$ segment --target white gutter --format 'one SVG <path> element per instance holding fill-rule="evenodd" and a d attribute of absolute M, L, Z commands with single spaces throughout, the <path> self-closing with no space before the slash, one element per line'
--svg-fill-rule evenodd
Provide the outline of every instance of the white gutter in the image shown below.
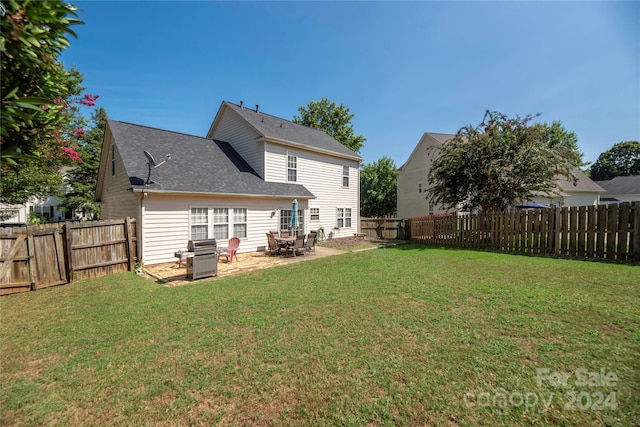
<path fill-rule="evenodd" d="M 191 195 L 196 196 L 219 197 L 231 198 L 235 197 L 250 198 L 269 198 L 273 199 L 280 198 L 289 198 L 294 197 L 307 200 L 308 199 L 315 199 L 316 196 L 309 197 L 300 195 L 261 195 L 237 193 L 223 193 L 201 192 L 191 191 L 169 190 L 148 189 L 142 188 L 135 188 L 131 190 L 135 193 L 150 193 L 164 195 Z"/>

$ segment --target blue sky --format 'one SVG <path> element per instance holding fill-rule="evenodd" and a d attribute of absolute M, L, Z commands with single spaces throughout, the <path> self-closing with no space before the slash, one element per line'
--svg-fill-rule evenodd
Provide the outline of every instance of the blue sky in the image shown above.
<path fill-rule="evenodd" d="M 488 108 L 511 116 L 542 112 L 541 122 L 561 121 L 566 128 L 576 133 L 586 161 L 595 161 L 600 153 L 620 141 L 640 140 L 640 2 L 227 2 L 183 1 L 99 2 L 73 1 L 84 24 L 73 28 L 78 35 L 60 57 L 67 67 L 75 66 L 83 75 L 87 92 L 100 95 L 98 102 L 112 119 L 204 136 L 223 100 L 254 106 L 267 113 L 291 120 L 301 106 L 324 97 L 351 108 L 355 133 L 368 138 L 361 152 L 367 164 L 387 155 L 400 167 L 406 160 L 424 132 L 454 133 L 463 125 L 479 123 Z"/>

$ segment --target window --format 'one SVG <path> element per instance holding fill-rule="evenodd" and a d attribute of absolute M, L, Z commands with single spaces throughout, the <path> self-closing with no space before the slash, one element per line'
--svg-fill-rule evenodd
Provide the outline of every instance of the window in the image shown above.
<path fill-rule="evenodd" d="M 428 209 L 428 213 L 429 215 L 433 215 L 434 213 L 434 205 L 433 203 L 429 203 Z"/>
<path fill-rule="evenodd" d="M 310 220 L 313 221 L 318 221 L 320 220 L 319 213 L 319 208 L 311 208 L 310 211 Z"/>
<path fill-rule="evenodd" d="M 247 236 L 247 208 L 234 208 L 233 225 L 233 237 L 246 238 Z"/>
<path fill-rule="evenodd" d="M 336 218 L 337 216 L 336 226 L 339 228 L 347 228 L 351 227 L 352 222 L 351 221 L 351 208 L 337 208 L 337 213 Z"/>
<path fill-rule="evenodd" d="M 115 149 L 115 145 L 112 145 L 111 148 L 111 166 L 112 176 L 115 176 L 116 172 L 116 162 Z"/>
<path fill-rule="evenodd" d="M 208 238 L 208 231 L 209 227 L 208 220 L 208 208 L 197 207 L 191 208 L 190 215 L 190 224 L 191 228 L 190 232 L 191 240 L 197 240 L 204 239 Z"/>
<path fill-rule="evenodd" d="M 349 167 L 347 166 L 343 166 L 342 181 L 342 186 L 345 187 L 349 187 Z"/>
<path fill-rule="evenodd" d="M 196 207 L 190 208 L 190 232 L 191 240 L 197 240 L 210 238 L 214 238 L 221 242 L 225 242 L 232 237 L 246 238 L 248 234 L 248 208 Z"/>
<path fill-rule="evenodd" d="M 213 208 L 213 237 L 218 240 L 229 240 L 229 217 L 228 208 Z"/>
<path fill-rule="evenodd" d="M 420 182 L 418 184 L 418 193 L 422 193 L 423 191 L 423 184 L 424 183 Z"/>
<path fill-rule="evenodd" d="M 297 180 L 297 157 L 292 155 L 287 155 L 287 181 L 294 182 L 298 181 Z"/>
<path fill-rule="evenodd" d="M 285 230 L 290 229 L 290 223 L 292 210 L 280 210 L 281 215 L 280 216 L 280 229 Z M 304 210 L 298 210 L 299 230 L 304 230 Z"/>

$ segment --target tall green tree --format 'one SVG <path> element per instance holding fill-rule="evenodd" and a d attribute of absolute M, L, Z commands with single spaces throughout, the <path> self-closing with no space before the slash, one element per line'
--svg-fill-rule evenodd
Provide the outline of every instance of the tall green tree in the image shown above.
<path fill-rule="evenodd" d="M 94 219 L 100 218 L 100 205 L 95 201 L 96 183 L 99 168 L 102 145 L 107 119 L 107 112 L 101 107 L 92 112 L 92 123 L 87 130 L 76 137 L 80 139 L 78 153 L 83 160 L 66 173 L 68 190 L 61 197 L 61 208 L 67 212 L 80 212 L 86 217 Z"/>
<path fill-rule="evenodd" d="M 358 154 L 366 139 L 363 135 L 355 135 L 351 121 L 355 114 L 350 114 L 350 109 L 346 107 L 342 104 L 338 105 L 326 98 L 323 98 L 319 101 L 312 101 L 305 107 L 303 106 L 299 107 L 300 116 L 294 116 L 293 122 L 323 131 Z"/>
<path fill-rule="evenodd" d="M 374 217 L 395 216 L 397 209 L 397 176 L 396 172 L 397 168 L 394 162 L 391 158 L 385 156 L 380 159 L 370 164 L 365 164 L 361 166 L 360 177 L 361 187 L 360 191 L 361 207 L 361 215 L 367 217 Z"/>
<path fill-rule="evenodd" d="M 442 205 L 446 208 L 456 208 L 462 206 L 467 209 L 480 208 L 484 211 L 501 211 L 521 200 L 530 200 L 537 194 L 542 193 L 552 196 L 560 194 L 557 185 L 557 177 L 561 175 L 575 181 L 570 163 L 566 161 L 562 153 L 549 147 L 549 127 L 543 124 L 530 124 L 537 115 L 510 118 L 502 113 L 487 111 L 481 123 L 476 126 L 465 126 L 460 129 L 452 140 L 430 154 L 435 155 L 428 177 L 430 188 L 427 189 L 428 198 L 435 204 Z"/>
<path fill-rule="evenodd" d="M 564 127 L 560 121 L 553 121 L 551 125 L 546 125 L 548 128 L 548 147 L 560 153 L 562 157 L 566 159 L 572 165 L 579 168 L 585 166 L 586 164 L 583 159 L 583 154 L 580 150 L 578 144 L 578 138 L 575 133 L 564 128 Z"/>
<path fill-rule="evenodd" d="M 0 203 L 23 204 L 33 197 L 42 197 L 56 193 L 61 183 L 60 169 L 81 160 L 71 139 L 66 138 L 69 129 L 79 112 L 78 105 L 92 106 L 97 97 L 88 94 L 80 98 L 82 77 L 77 70 L 66 71 L 58 57 L 69 44 L 67 36 L 75 36 L 70 27 L 81 22 L 77 17 L 74 6 L 58 0 L 38 1 L 27 0 L 23 1 L 10 0 L 2 3 L 6 10 L 1 22 L 0 50 L 2 54 L 0 76 L 2 94 L 0 132 L 1 157 L 0 180 Z"/>
<path fill-rule="evenodd" d="M 591 165 L 590 172 L 591 179 L 596 181 L 613 179 L 618 176 L 640 175 L 640 141 L 624 141 L 616 144 L 610 149 L 600 154 L 597 160 Z"/>

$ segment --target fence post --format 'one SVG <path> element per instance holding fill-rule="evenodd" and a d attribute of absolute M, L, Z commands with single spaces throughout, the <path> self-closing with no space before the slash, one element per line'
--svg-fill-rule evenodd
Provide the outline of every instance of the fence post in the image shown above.
<path fill-rule="evenodd" d="M 67 272 L 68 278 L 69 283 L 72 283 L 74 279 L 73 263 L 72 256 L 72 246 L 73 242 L 72 233 L 72 222 L 68 221 L 65 221 L 64 229 L 65 233 L 64 239 L 66 268 Z"/>
<path fill-rule="evenodd" d="M 134 271 L 134 261 L 133 263 L 134 255 L 132 254 L 133 248 L 133 243 L 131 234 L 131 228 L 132 224 L 131 217 L 126 217 L 124 225 L 125 229 L 124 231 L 127 242 L 127 252 L 129 261 L 128 264 L 129 271 Z"/>

